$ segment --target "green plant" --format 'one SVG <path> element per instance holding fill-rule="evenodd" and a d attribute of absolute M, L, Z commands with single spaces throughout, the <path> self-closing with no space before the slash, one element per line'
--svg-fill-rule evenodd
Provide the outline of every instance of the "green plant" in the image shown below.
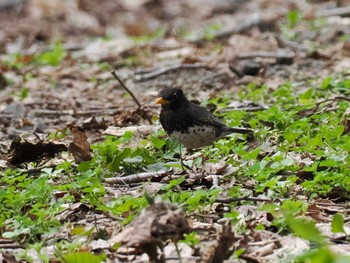
<path fill-rule="evenodd" d="M 287 13 L 287 23 L 288 27 L 293 28 L 296 26 L 299 21 L 301 21 L 301 20 L 303 16 L 296 10 L 292 10 Z"/>
<path fill-rule="evenodd" d="M 133 40 L 135 42 L 140 44 L 149 43 L 149 42 L 163 38 L 166 32 L 165 28 L 161 27 L 159 27 L 150 34 L 143 36 L 129 36 L 129 38 Z"/>
<path fill-rule="evenodd" d="M 310 251 L 306 252 L 302 255 L 298 256 L 295 260 L 295 262 L 300 263 L 338 263 L 349 262 L 350 258 L 349 256 L 345 256 L 333 253 L 329 248 L 325 247 L 320 247 L 320 248 L 310 250 Z"/>
<path fill-rule="evenodd" d="M 193 247 L 194 246 L 200 243 L 200 240 L 199 240 L 196 232 L 192 232 L 188 234 L 186 234 L 184 235 L 184 239 L 179 242 L 182 242 L 188 245 Z"/>
<path fill-rule="evenodd" d="M 215 39 L 217 32 L 218 32 L 222 29 L 222 25 L 218 24 L 211 24 L 213 25 L 208 25 L 208 26 L 204 28 L 203 32 L 204 38 L 208 41 L 213 41 L 211 40 Z"/>
<path fill-rule="evenodd" d="M 80 263 L 85 262 L 98 263 L 102 262 L 103 259 L 107 259 L 105 255 L 101 256 L 98 256 L 88 252 L 74 252 L 76 253 L 71 253 L 63 256 L 62 259 L 65 261 L 63 262 L 72 263 Z"/>
<path fill-rule="evenodd" d="M 47 65 L 56 66 L 60 64 L 63 60 L 66 54 L 66 53 L 61 42 L 59 41 L 52 45 L 51 50 L 36 54 L 33 57 L 33 62 L 40 65 Z"/>
<path fill-rule="evenodd" d="M 30 90 L 28 89 L 30 88 L 23 88 L 21 92 L 21 97 L 22 101 L 24 99 L 28 96 Z"/>
<path fill-rule="evenodd" d="M 316 227 L 315 222 L 301 218 L 296 218 L 289 214 L 286 217 L 286 221 L 289 227 L 295 235 L 310 241 L 321 245 L 325 245 L 325 238 L 324 238 Z"/>

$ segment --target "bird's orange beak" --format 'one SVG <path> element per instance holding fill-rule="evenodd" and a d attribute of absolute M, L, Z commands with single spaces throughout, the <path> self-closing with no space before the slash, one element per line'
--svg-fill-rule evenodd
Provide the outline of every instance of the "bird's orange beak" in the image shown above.
<path fill-rule="evenodd" d="M 154 102 L 157 104 L 161 104 L 162 105 L 170 103 L 169 102 L 169 101 L 161 97 L 159 98 Z"/>

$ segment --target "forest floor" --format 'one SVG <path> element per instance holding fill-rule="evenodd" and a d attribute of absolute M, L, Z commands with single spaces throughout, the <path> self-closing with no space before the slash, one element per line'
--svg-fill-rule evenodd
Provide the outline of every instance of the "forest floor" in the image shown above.
<path fill-rule="evenodd" d="M 350 1 L 220 0 L 133 0 L 127 1 L 57 0 L 0 1 L 0 262 L 298 262 L 350 262 L 350 204 Z M 254 136 L 231 135 L 195 152 L 181 151 L 181 146 L 167 138 L 158 121 L 160 109 L 155 103 L 159 91 L 168 87 L 181 87 L 188 98 L 208 108 L 230 126 L 244 126 L 254 129 Z M 191 170 L 181 170 L 180 153 Z"/>

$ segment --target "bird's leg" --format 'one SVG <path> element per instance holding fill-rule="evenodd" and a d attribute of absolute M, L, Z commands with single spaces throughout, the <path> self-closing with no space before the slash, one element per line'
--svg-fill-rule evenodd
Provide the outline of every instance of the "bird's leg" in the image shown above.
<path fill-rule="evenodd" d="M 174 242 L 175 247 L 176 251 L 177 254 L 179 258 L 179 262 L 182 263 L 183 263 L 181 255 L 180 250 L 178 246 L 178 242 Z"/>
<path fill-rule="evenodd" d="M 185 171 L 185 168 L 190 168 L 183 162 L 182 151 L 182 145 L 180 141 L 180 154 L 179 152 L 180 156 L 180 162 L 182 170 Z"/>
<path fill-rule="evenodd" d="M 182 154 L 182 149 L 183 143 L 182 145 L 181 135 L 179 135 L 177 139 L 179 143 L 180 151 L 179 150 L 180 157 L 180 161 L 181 167 L 184 172 L 186 172 L 186 170 L 188 170 L 194 174 L 195 176 L 196 174 L 192 168 L 184 163 L 183 157 Z"/>
<path fill-rule="evenodd" d="M 186 171 L 186 169 L 193 173 L 196 177 L 197 176 L 195 172 L 191 167 L 184 163 L 182 153 L 182 145 L 180 142 L 180 161 L 181 167 L 183 171 Z"/>

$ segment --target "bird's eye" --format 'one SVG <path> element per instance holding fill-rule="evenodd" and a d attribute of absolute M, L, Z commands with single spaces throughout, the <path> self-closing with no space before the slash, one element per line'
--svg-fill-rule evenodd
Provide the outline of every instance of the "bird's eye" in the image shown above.
<path fill-rule="evenodd" d="M 176 96 L 179 94 L 175 93 L 172 95 L 173 100 L 174 99 L 178 97 Z"/>

